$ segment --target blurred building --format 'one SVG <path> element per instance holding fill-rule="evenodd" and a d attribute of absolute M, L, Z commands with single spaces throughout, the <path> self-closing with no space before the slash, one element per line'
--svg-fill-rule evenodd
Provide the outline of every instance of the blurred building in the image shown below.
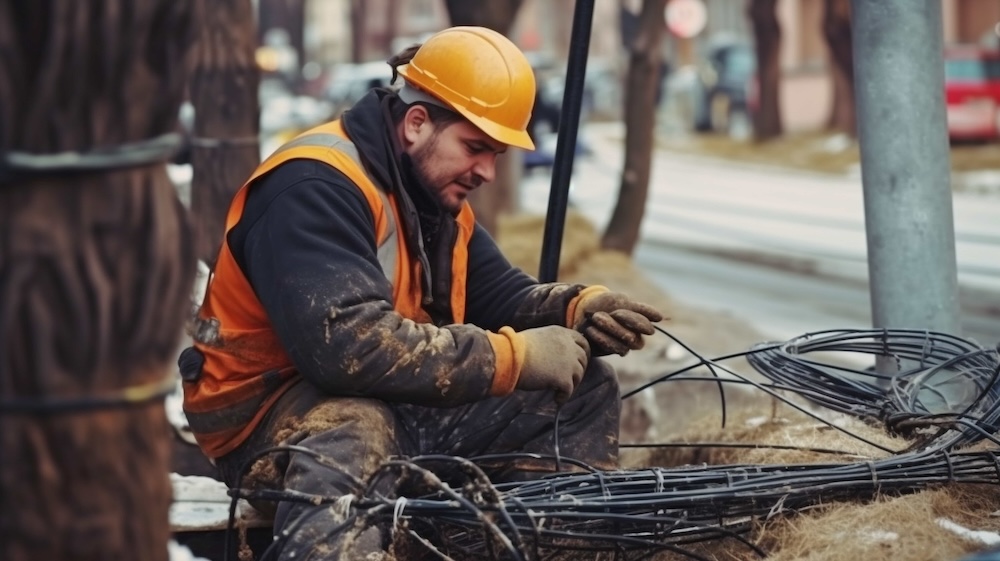
<path fill-rule="evenodd" d="M 449 25 L 448 14 L 443 0 L 320 0 L 306 0 L 305 35 L 306 59 L 325 64 L 382 60 L 392 53 Z M 575 0 L 524 0 L 510 36 L 521 48 L 528 51 L 543 51 L 564 60 L 568 51 Z M 593 25 L 590 54 L 599 58 L 618 54 L 620 42 L 617 26 Z M 617 2 L 603 2 L 595 3 L 595 22 L 618 21 Z M 352 21 L 352 2 L 357 8 Z"/>
<path fill-rule="evenodd" d="M 311 69 L 326 68 L 343 63 L 382 60 L 399 49 L 450 25 L 444 0 L 304 0 L 303 64 L 313 63 Z M 832 86 L 826 45 L 822 31 L 824 0 L 778 0 L 778 12 L 783 34 L 781 60 L 784 73 L 782 84 L 782 113 L 786 128 L 790 131 L 819 128 L 825 124 L 832 101 Z M 524 0 L 510 35 L 512 40 L 536 59 L 548 57 L 557 68 L 564 69 L 569 47 L 575 0 Z M 625 72 L 626 61 L 619 22 L 623 4 L 636 13 L 642 0 L 596 1 L 587 70 L 620 84 Z M 945 43 L 976 43 L 996 37 L 996 27 L 1000 22 L 1000 0 L 941 0 Z M 752 30 L 747 17 L 747 0 L 704 0 L 708 17 L 705 30 L 688 46 L 697 58 L 711 42 L 720 39 L 753 42 Z M 667 56 L 676 67 L 682 44 L 675 38 L 670 38 L 666 44 Z M 619 99 L 607 99 L 608 105 L 618 104 Z"/>
<path fill-rule="evenodd" d="M 832 87 L 826 43 L 822 31 L 824 0 L 779 0 L 777 9 L 782 31 L 782 45 L 781 60 L 783 71 L 782 94 L 782 115 L 786 129 L 790 131 L 816 129 L 824 126 L 832 103 Z M 1000 0 L 942 0 L 944 44 L 997 42 L 997 27 L 1000 23 Z M 708 16 L 708 24 L 698 40 L 702 43 L 720 35 L 752 42 L 753 36 L 746 13 L 746 1 L 722 0 L 705 0 Z"/>

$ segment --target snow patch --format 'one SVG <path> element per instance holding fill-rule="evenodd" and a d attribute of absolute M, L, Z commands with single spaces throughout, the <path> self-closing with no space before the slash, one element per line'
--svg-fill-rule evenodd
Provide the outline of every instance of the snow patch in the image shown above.
<path fill-rule="evenodd" d="M 987 545 L 1000 545 L 1000 534 L 988 531 L 971 530 L 945 518 L 939 518 L 935 520 L 939 526 L 960 536 L 970 541 L 976 542 Z"/>
<path fill-rule="evenodd" d="M 171 561 L 210 561 L 210 560 L 200 557 L 195 556 L 188 547 L 180 544 L 173 540 L 168 541 L 168 559 Z"/>

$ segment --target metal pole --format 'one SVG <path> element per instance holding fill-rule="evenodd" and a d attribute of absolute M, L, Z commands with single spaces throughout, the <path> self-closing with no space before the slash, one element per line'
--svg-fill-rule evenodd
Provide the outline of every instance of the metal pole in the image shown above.
<path fill-rule="evenodd" d="M 958 291 L 952 199 L 950 184 L 950 157 L 944 98 L 942 7 L 940 0 L 852 0 L 855 86 L 865 213 L 872 314 L 874 327 L 925 329 L 960 335 Z"/>
<path fill-rule="evenodd" d="M 549 202 L 543 238 L 539 276 L 540 282 L 553 282 L 557 280 L 561 247 L 568 197 L 569 184 L 572 173 L 583 93 L 586 66 L 589 47 L 595 0 L 576 0 L 571 35 L 563 102 L 561 110 Z"/>

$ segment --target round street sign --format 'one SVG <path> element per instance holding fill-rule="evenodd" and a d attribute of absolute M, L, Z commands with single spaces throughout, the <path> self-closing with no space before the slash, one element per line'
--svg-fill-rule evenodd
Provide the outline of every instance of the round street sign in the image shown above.
<path fill-rule="evenodd" d="M 665 18 L 668 29 L 677 36 L 683 38 L 691 38 L 697 35 L 705 28 L 707 21 L 707 11 L 703 0 L 669 0 L 665 10 Z"/>

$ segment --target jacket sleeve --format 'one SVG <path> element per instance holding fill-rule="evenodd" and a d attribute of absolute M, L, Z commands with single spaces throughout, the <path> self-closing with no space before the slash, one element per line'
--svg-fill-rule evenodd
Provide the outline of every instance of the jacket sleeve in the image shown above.
<path fill-rule="evenodd" d="M 536 279 L 510 264 L 488 232 L 477 224 L 470 242 L 467 299 L 467 320 L 486 329 L 496 330 L 503 326 L 510 326 L 516 331 L 548 325 L 560 325 L 569 327 L 575 303 L 586 286 L 578 284 L 554 283 L 539 283 Z"/>
<path fill-rule="evenodd" d="M 229 241 L 247 277 L 294 365 L 305 378 L 332 395 L 366 396 L 385 400 L 439 406 L 460 404 L 512 391 L 523 355 L 521 337 L 509 330 L 492 334 L 471 325 L 434 326 L 405 319 L 392 309 L 392 288 L 377 262 L 374 217 L 359 188 L 333 168 L 321 163 L 304 160 L 287 163 L 253 187 L 240 225 L 232 231 Z M 495 371 L 504 375 L 494 381 Z"/>

